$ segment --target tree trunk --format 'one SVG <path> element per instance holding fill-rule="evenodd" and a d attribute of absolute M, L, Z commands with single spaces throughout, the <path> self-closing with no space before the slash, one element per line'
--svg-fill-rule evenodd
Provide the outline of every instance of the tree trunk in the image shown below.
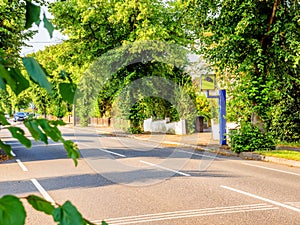
<path fill-rule="evenodd" d="M 251 124 L 258 127 L 261 132 L 264 133 L 266 132 L 266 129 L 264 127 L 264 123 L 260 116 L 257 113 L 253 112 L 252 111 L 251 120 Z"/>

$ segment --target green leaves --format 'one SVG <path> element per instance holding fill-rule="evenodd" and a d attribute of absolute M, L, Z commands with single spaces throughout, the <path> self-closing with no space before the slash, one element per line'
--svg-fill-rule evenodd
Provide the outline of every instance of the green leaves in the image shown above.
<path fill-rule="evenodd" d="M 0 65 L 0 87 L 3 89 L 5 89 L 7 84 L 8 85 L 9 85 L 14 93 L 17 95 L 24 90 L 29 87 L 29 83 L 23 76 L 18 68 L 5 68 L 5 66 L 1 64 Z"/>
<path fill-rule="evenodd" d="M 245 123 L 245 122 L 241 124 L 241 128 L 236 130 L 231 131 L 231 133 L 229 133 L 232 151 L 239 153 L 241 152 L 248 151 L 253 152 L 251 151 L 262 150 L 274 150 L 275 148 L 274 140 L 272 138 L 268 133 L 263 133 L 258 126 L 254 126 L 249 122 Z"/>
<path fill-rule="evenodd" d="M 0 138 L 0 148 L 3 149 L 6 153 L 7 154 L 11 156 L 12 156 L 11 151 L 12 149 L 10 145 L 6 144 L 3 142 L 2 141 Z"/>
<path fill-rule="evenodd" d="M 53 213 L 53 217 L 55 222 L 59 222 L 59 225 L 80 225 L 84 224 L 84 221 L 82 216 L 78 211 L 74 205 L 69 201 L 66 201 L 62 206 L 55 209 Z"/>
<path fill-rule="evenodd" d="M 10 124 L 5 117 L 5 115 L 1 110 L 0 112 L 0 124 L 3 125 L 10 125 Z"/>
<path fill-rule="evenodd" d="M 68 154 L 68 157 L 73 159 L 76 167 L 78 163 L 77 160 L 80 156 L 80 154 L 78 150 L 78 146 L 73 142 L 69 140 L 64 140 L 62 136 L 60 131 L 57 126 L 61 125 L 65 125 L 65 124 L 62 120 L 49 121 L 45 119 L 29 119 L 24 121 L 24 125 L 27 127 L 30 132 L 32 136 L 36 141 L 40 140 L 47 144 L 48 144 L 48 137 L 50 137 L 53 141 L 57 142 L 61 141 L 63 144 Z"/>
<path fill-rule="evenodd" d="M 41 21 L 40 16 L 41 7 L 34 4 L 30 1 L 26 1 L 26 23 L 25 28 L 28 29 L 32 26 L 33 22 L 34 23 L 38 26 L 39 26 Z M 54 28 L 53 24 L 49 22 L 44 12 L 43 15 L 43 20 L 44 26 L 47 30 L 51 38 L 53 34 Z"/>
<path fill-rule="evenodd" d="M 87 224 L 94 225 L 94 224 L 87 220 L 82 217 L 82 216 L 77 209 L 70 201 L 66 201 L 62 206 L 58 206 L 57 208 L 51 203 L 40 197 L 33 195 L 28 195 L 30 196 L 26 197 L 27 200 L 33 208 L 37 210 L 45 213 L 49 215 L 52 215 L 55 222 L 60 222 L 57 224 L 62 225 L 83 225 Z"/>
<path fill-rule="evenodd" d="M 52 215 L 55 222 L 58 222 L 59 225 L 94 225 L 93 223 L 83 218 L 77 209 L 70 201 L 66 201 L 62 206 L 55 207 L 55 204 L 51 203 L 40 197 L 35 195 L 30 195 L 25 198 L 32 207 L 38 211 L 43 212 L 48 215 Z M 0 225 L 24 225 L 25 223 L 26 213 L 23 205 L 19 198 L 15 196 L 11 195 L 7 195 L 0 198 Z M 103 220 L 102 225 L 107 225 Z"/>
<path fill-rule="evenodd" d="M 76 167 L 78 163 L 77 160 L 80 156 L 80 154 L 78 150 L 78 146 L 73 142 L 69 140 L 63 140 L 64 147 L 68 153 L 68 157 L 73 159 L 73 160 L 75 164 Z"/>
<path fill-rule="evenodd" d="M 40 65 L 34 58 L 30 57 L 26 57 L 22 59 L 24 65 L 28 73 L 33 80 L 34 81 L 42 87 L 46 89 L 49 92 L 47 93 L 51 93 L 51 85 L 47 79 L 47 75 Z"/>
<path fill-rule="evenodd" d="M 8 127 L 7 129 L 10 131 L 13 137 L 19 140 L 19 142 L 28 148 L 32 147 L 31 146 L 31 142 L 25 135 L 25 133 L 21 128 L 17 127 Z"/>
<path fill-rule="evenodd" d="M 55 209 L 55 208 L 51 203 L 40 197 L 34 195 L 30 195 L 26 198 L 28 202 L 34 209 L 35 209 L 39 211 L 43 212 L 49 215 L 52 215 Z"/>
<path fill-rule="evenodd" d="M 29 1 L 26 1 L 26 23 L 25 28 L 27 29 L 31 27 L 33 23 L 37 23 L 36 24 L 38 27 L 40 23 L 40 6 L 38 6 Z"/>
<path fill-rule="evenodd" d="M 26 213 L 22 203 L 17 197 L 11 195 L 7 195 L 0 198 L 0 224 L 3 225 L 24 225 L 25 221 Z"/>
<path fill-rule="evenodd" d="M 47 29 L 50 36 L 51 39 L 53 35 L 54 28 L 53 24 L 49 22 L 44 12 L 43 16 L 44 15 L 43 21 L 44 23 L 44 27 Z"/>
<path fill-rule="evenodd" d="M 16 85 L 14 89 L 13 90 L 15 93 L 17 95 L 29 87 L 29 82 L 22 74 L 19 68 L 10 68 L 9 71 L 10 77 L 14 80 Z"/>
<path fill-rule="evenodd" d="M 42 131 L 39 127 L 39 123 L 35 120 L 29 119 L 24 121 L 24 124 L 27 128 L 31 134 L 35 141 L 41 140 L 42 141 L 46 144 L 48 144 L 48 139 L 46 134 L 42 132 Z"/>
<path fill-rule="evenodd" d="M 74 97 L 76 90 L 77 86 L 75 84 L 71 83 L 59 83 L 59 91 L 63 99 L 64 100 L 71 104 L 73 104 L 74 98 Z"/>
<path fill-rule="evenodd" d="M 29 87 L 29 81 L 24 77 L 19 68 L 15 67 L 8 66 L 6 61 L 2 60 L 1 59 L 0 66 L 0 88 L 5 89 L 7 84 L 17 96 L 21 93 L 21 92 Z M 47 90 L 48 93 L 51 93 L 51 85 L 47 79 L 47 73 L 35 59 L 31 57 L 26 58 L 28 57 L 22 59 L 25 67 L 31 79 L 36 83 Z"/>
<path fill-rule="evenodd" d="M 53 141 L 57 142 L 61 141 L 68 154 L 68 157 L 73 159 L 76 167 L 78 163 L 77 160 L 80 156 L 78 149 L 78 146 L 73 142 L 69 140 L 64 140 L 60 131 L 57 126 L 66 124 L 62 121 L 58 120 L 54 121 L 49 121 L 45 119 L 37 119 L 29 118 L 24 121 L 24 124 L 27 128 L 31 134 L 35 141 L 42 141 L 48 145 L 48 137 L 50 137 Z M 12 136 L 19 140 L 22 144 L 29 148 L 31 145 L 31 141 L 26 137 L 24 132 L 21 128 L 17 127 L 8 127 L 7 129 L 11 132 Z M 6 152 L 10 154 L 11 147 L 5 144 L 0 140 L 0 145 Z"/>
<path fill-rule="evenodd" d="M 38 119 L 37 122 L 41 128 L 42 128 L 46 135 L 50 137 L 53 141 L 57 142 L 63 139 L 61 135 L 61 133 L 57 127 L 58 126 L 51 126 L 49 121 L 45 119 Z"/>

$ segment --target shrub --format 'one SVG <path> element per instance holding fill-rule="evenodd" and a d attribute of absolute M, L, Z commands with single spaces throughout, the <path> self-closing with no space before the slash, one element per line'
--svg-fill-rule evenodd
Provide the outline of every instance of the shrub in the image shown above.
<path fill-rule="evenodd" d="M 261 132 L 258 127 L 253 125 L 249 122 L 247 123 L 241 124 L 241 125 L 240 129 L 234 130 L 229 134 L 230 139 L 230 143 L 232 151 L 238 153 L 246 151 L 250 151 L 251 152 L 257 150 L 274 150 L 275 148 L 275 143 L 270 134 L 266 132 L 266 133 Z"/>

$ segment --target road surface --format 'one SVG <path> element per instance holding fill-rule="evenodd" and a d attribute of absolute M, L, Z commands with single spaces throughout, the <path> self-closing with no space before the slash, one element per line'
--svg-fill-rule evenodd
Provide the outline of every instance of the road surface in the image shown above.
<path fill-rule="evenodd" d="M 13 146 L 13 150 L 16 155 L 15 159 L 0 164 L 0 195 L 13 194 L 20 196 L 25 196 L 29 194 L 36 194 L 44 197 L 48 200 L 63 204 L 66 200 L 70 200 L 77 207 L 84 217 L 99 225 L 103 219 L 110 224 L 157 224 L 161 225 L 170 224 L 174 225 L 233 224 L 274 224 L 300 224 L 300 168 L 295 168 L 264 162 L 243 160 L 236 158 L 228 158 L 191 150 L 193 149 L 162 145 L 153 142 L 137 140 L 125 137 L 117 137 L 99 133 L 92 129 L 82 129 L 62 128 L 65 138 L 76 141 L 79 145 L 82 157 L 76 167 L 71 159 L 68 159 L 61 143 L 51 143 L 47 146 L 41 143 L 34 143 L 32 149 L 26 149 L 14 140 L 3 136 L 2 139 Z M 33 225 L 40 225 L 55 224 L 51 217 L 33 210 L 25 203 L 28 214 L 26 224 Z"/>

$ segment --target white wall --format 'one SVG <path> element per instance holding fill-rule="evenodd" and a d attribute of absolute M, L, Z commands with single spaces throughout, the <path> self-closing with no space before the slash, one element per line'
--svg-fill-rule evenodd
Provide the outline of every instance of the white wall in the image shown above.
<path fill-rule="evenodd" d="M 159 133 L 166 133 L 182 135 L 187 134 L 186 123 L 184 119 L 182 119 L 178 122 L 167 123 L 167 121 L 165 120 L 161 120 L 153 121 L 152 118 L 150 118 L 145 120 L 144 119 L 144 124 L 143 124 L 145 133 L 146 132 Z"/>

